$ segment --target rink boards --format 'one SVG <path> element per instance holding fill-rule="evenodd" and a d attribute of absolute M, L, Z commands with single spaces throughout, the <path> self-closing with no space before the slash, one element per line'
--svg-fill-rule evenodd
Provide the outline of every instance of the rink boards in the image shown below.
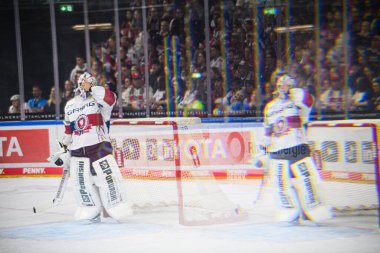
<path fill-rule="evenodd" d="M 178 143 L 180 167 L 183 173 L 195 179 L 206 179 L 211 176 L 218 179 L 229 180 L 253 179 L 262 178 L 263 170 L 254 166 L 251 162 L 254 155 L 261 151 L 257 148 L 261 142 L 263 131 L 262 125 L 258 123 L 203 123 L 188 126 L 184 129 L 178 129 L 179 138 Z M 379 121 L 372 120 L 368 121 L 334 121 L 319 123 L 314 121 L 307 130 L 313 147 L 316 151 L 315 156 L 320 167 L 322 176 L 327 180 L 353 181 L 357 183 L 373 183 L 377 180 L 379 159 L 378 152 Z M 56 151 L 55 140 L 62 137 L 64 130 L 62 121 L 39 121 L 35 122 L 1 122 L 0 127 L 0 177 L 49 176 L 60 176 L 62 169 L 47 162 L 46 158 Z M 176 154 L 173 139 L 173 130 L 169 128 L 159 128 L 152 126 L 146 128 L 136 127 L 129 128 L 124 125 L 112 125 L 110 131 L 115 157 L 124 176 L 145 179 L 153 179 L 170 180 L 176 178 L 174 171 Z M 194 149 L 199 163 L 196 167 L 194 164 Z"/>

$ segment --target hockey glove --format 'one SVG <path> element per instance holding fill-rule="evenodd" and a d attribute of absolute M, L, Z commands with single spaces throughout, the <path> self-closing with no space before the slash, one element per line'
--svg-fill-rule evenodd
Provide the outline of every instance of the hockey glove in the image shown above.
<path fill-rule="evenodd" d="M 57 142 L 59 149 L 56 153 L 52 154 L 47 160 L 54 163 L 55 165 L 59 166 L 68 165 L 70 160 L 70 155 L 68 151 L 67 146 L 62 143 L 63 142 L 58 141 Z"/>

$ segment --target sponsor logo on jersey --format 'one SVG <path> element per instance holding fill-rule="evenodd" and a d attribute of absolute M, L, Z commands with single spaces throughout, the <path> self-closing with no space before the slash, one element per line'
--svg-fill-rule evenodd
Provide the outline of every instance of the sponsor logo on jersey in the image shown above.
<path fill-rule="evenodd" d="M 279 114 L 283 112 L 287 109 L 289 109 L 296 108 L 295 104 L 292 102 L 288 104 L 279 108 L 278 110 L 273 110 L 275 111 L 268 112 L 267 117 L 270 117 L 274 115 Z"/>
<path fill-rule="evenodd" d="M 74 135 L 81 135 L 90 131 L 91 127 L 91 126 L 89 123 L 89 121 L 87 115 L 83 114 L 76 119 L 74 123 L 75 127 L 75 129 L 73 132 Z"/>
<path fill-rule="evenodd" d="M 0 175 L 3 175 L 4 173 L 4 169 L 0 169 Z"/>
<path fill-rule="evenodd" d="M 277 118 L 274 124 L 274 128 L 273 129 L 275 134 L 277 135 L 281 135 L 285 134 L 289 132 L 288 123 L 288 119 L 287 121 L 286 117 L 280 116 L 282 117 Z"/>
<path fill-rule="evenodd" d="M 72 110 L 68 110 L 67 113 L 68 116 L 74 113 L 82 112 L 85 109 L 89 107 L 95 106 L 96 104 L 96 102 L 95 101 L 91 101 L 87 103 L 80 107 L 71 109 Z"/>

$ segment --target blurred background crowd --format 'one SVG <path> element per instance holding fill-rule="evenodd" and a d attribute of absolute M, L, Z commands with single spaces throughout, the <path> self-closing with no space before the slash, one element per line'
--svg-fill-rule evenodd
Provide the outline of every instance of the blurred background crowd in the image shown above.
<path fill-rule="evenodd" d="M 26 83 L 24 101 L 20 101 L 20 95 L 14 88 L 0 108 L 0 114 L 20 113 L 20 108 L 24 108 L 26 113 L 62 114 L 65 103 L 73 97 L 79 75 L 88 70 L 103 84 L 118 94 L 118 101 L 114 111 L 114 117 L 172 116 L 227 117 L 261 117 L 265 104 L 272 99 L 277 77 L 283 73 L 288 73 L 296 79 L 298 86 L 307 89 L 316 99 L 313 115 L 317 118 L 329 116 L 340 118 L 369 116 L 374 118 L 380 110 L 380 2 L 367 0 L 344 1 L 340 0 L 318 1 L 295 0 L 289 1 L 251 1 L 229 0 L 217 1 L 189 0 L 185 1 L 155 0 L 146 1 L 147 9 L 142 8 L 142 1 L 120 1 L 118 10 L 119 22 L 113 22 L 115 8 L 112 1 L 95 1 L 88 7 L 90 15 L 99 17 L 106 16 L 112 23 L 112 31 L 101 31 L 101 36 L 91 36 L 90 46 L 91 50 L 90 58 L 86 57 L 86 52 L 80 39 L 72 40 L 68 62 L 60 61 L 60 66 L 59 91 L 52 83 L 45 83 L 37 78 L 31 83 Z M 81 5 L 76 12 L 83 16 Z M 46 66 L 34 66 L 41 69 Z M 51 65 L 51 60 L 44 64 Z M 12 74 L 17 75 L 17 70 Z"/>

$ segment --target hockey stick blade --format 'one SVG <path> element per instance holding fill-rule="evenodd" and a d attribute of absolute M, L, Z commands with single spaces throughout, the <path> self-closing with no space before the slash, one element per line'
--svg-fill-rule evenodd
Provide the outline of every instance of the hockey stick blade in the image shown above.
<path fill-rule="evenodd" d="M 36 212 L 40 213 L 44 212 L 54 207 L 55 206 L 56 206 L 53 202 L 51 203 L 46 203 L 45 205 L 37 206 L 33 206 L 32 211 L 33 209 L 33 213 L 38 213 Z"/>

